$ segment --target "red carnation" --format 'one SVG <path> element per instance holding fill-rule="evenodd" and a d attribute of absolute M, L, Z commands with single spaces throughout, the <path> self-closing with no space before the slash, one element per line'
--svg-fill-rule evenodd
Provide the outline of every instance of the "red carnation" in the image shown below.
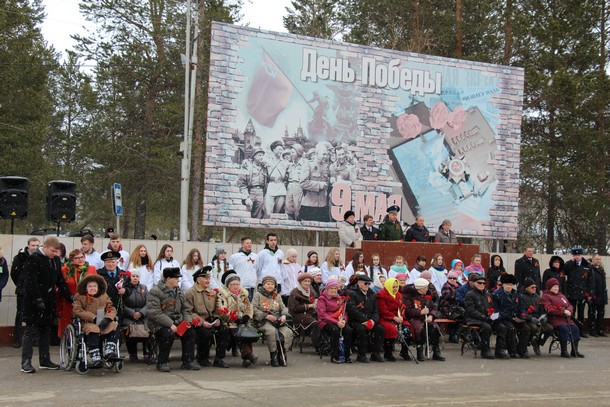
<path fill-rule="evenodd" d="M 495 311 L 493 307 L 491 307 L 487 309 L 488 316 L 491 316 L 494 312 Z"/>
<path fill-rule="evenodd" d="M 432 300 L 432 296 L 428 295 L 426 295 L 425 294 L 424 299 L 428 300 Z"/>
<path fill-rule="evenodd" d="M 527 313 L 531 314 L 532 312 L 533 314 L 534 308 L 535 310 L 534 306 L 530 305 L 527 310 Z"/>

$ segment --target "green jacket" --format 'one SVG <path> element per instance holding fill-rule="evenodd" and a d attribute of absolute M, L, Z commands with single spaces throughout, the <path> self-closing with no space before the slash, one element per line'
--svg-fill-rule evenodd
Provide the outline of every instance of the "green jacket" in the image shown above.
<path fill-rule="evenodd" d="M 255 292 L 252 303 L 254 315 L 254 324 L 256 327 L 260 327 L 264 325 L 266 316 L 270 314 L 279 319 L 282 315 L 289 316 L 288 308 L 283 303 L 280 295 L 275 291 L 272 293 L 267 293 L 263 287 L 260 287 L 257 292 Z"/>
<path fill-rule="evenodd" d="M 385 222 L 380 225 L 381 235 L 381 240 L 390 241 L 394 241 L 401 240 L 403 236 L 402 229 L 399 221 L 395 222 Z"/>
<path fill-rule="evenodd" d="M 150 290 L 147 296 L 147 308 L 148 312 L 147 319 L 147 324 L 151 332 L 155 332 L 164 327 L 169 328 L 173 324 L 177 326 L 184 320 L 190 323 L 192 319 L 191 311 L 188 311 L 187 304 L 183 294 L 179 288 L 170 289 L 163 279 L 159 283 Z"/>

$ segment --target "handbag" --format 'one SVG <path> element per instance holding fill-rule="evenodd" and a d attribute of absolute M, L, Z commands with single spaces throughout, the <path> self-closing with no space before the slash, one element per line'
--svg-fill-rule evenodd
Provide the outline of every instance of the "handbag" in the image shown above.
<path fill-rule="evenodd" d="M 257 342 L 259 338 L 259 334 L 257 330 L 251 326 L 245 325 L 240 325 L 237 329 L 237 331 L 235 335 L 238 340 L 245 342 Z"/>
<path fill-rule="evenodd" d="M 129 324 L 127 332 L 127 336 L 131 338 L 147 338 L 150 336 L 150 332 L 147 326 L 143 324 L 134 323 L 130 325 Z"/>

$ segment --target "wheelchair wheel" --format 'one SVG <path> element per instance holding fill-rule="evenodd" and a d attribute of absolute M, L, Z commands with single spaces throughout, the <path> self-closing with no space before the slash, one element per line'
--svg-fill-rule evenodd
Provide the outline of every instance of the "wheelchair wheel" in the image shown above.
<path fill-rule="evenodd" d="M 122 360 L 120 361 L 114 362 L 113 367 L 115 372 L 117 373 L 121 373 L 123 370 L 124 366 L 124 362 Z"/>
<path fill-rule="evenodd" d="M 68 325 L 64 330 L 61 337 L 60 342 L 60 364 L 61 368 L 67 371 L 71 370 L 74 367 L 78 350 L 78 346 L 76 342 L 76 333 L 74 328 L 72 325 Z"/>
<path fill-rule="evenodd" d="M 75 364 L 75 368 L 76 372 L 82 375 L 86 375 L 89 371 L 88 367 L 85 366 L 85 362 L 83 361 L 79 361 L 79 362 Z"/>

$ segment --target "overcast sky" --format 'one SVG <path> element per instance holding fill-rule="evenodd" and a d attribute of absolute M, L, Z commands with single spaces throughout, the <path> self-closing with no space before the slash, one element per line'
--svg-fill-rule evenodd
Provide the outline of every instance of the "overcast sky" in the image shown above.
<path fill-rule="evenodd" d="M 71 49 L 75 45 L 70 35 L 83 32 L 83 26 L 88 24 L 80 14 L 78 8 L 79 0 L 43 0 L 47 16 L 45 22 L 42 27 L 42 32 L 47 41 L 54 46 L 57 51 L 63 52 L 67 49 Z M 286 32 L 283 26 L 282 18 L 285 14 L 285 8 L 291 4 L 289 0 L 243 0 L 244 4 L 242 10 L 243 19 L 239 24 L 245 25 L 249 23 L 250 27 L 267 29 L 268 30 Z"/>

